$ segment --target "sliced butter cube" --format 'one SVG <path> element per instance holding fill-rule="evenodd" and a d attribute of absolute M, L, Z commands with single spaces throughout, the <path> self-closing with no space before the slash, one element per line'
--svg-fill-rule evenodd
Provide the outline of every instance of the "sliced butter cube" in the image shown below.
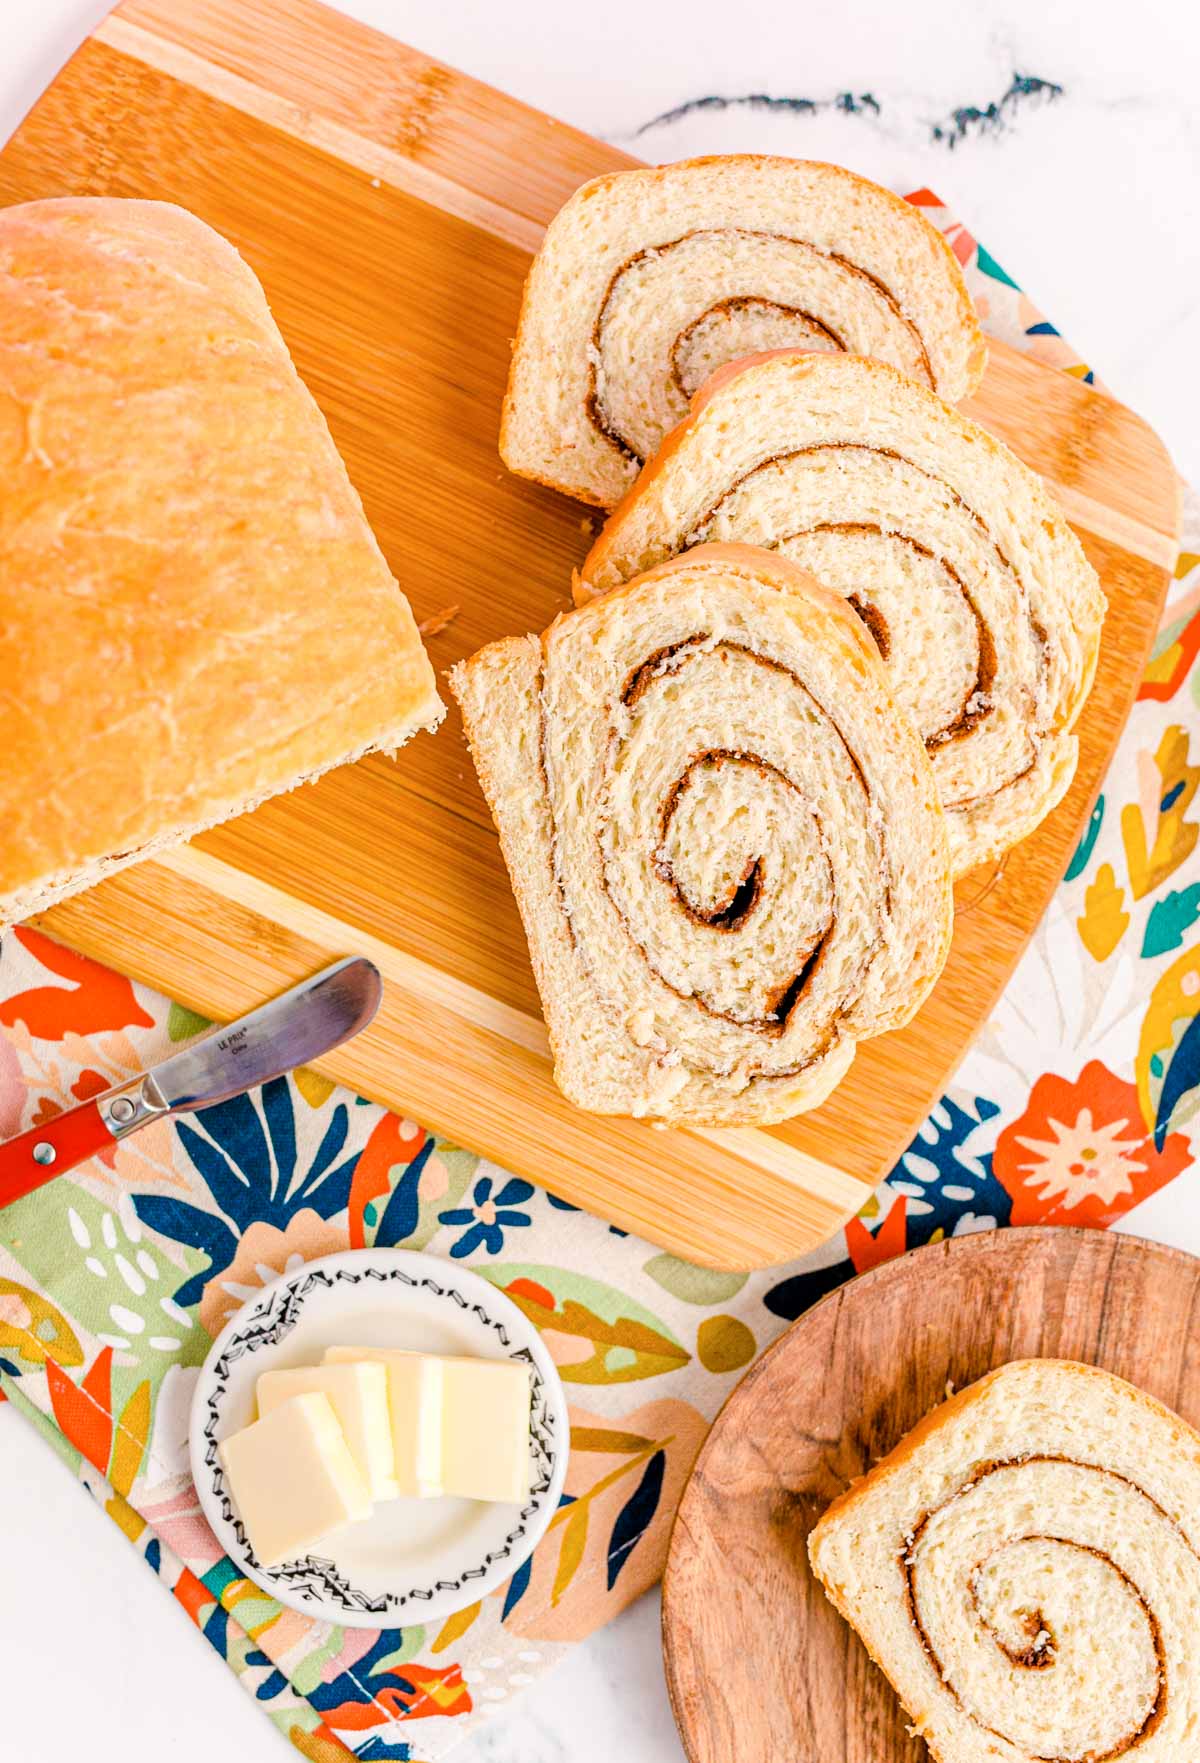
<path fill-rule="evenodd" d="M 442 1360 L 442 1485 L 447 1494 L 488 1501 L 523 1503 L 529 1492 L 529 1430 L 531 1393 L 528 1366 L 515 1361 L 449 1357 Z"/>
<path fill-rule="evenodd" d="M 291 1397 L 249 1427 L 223 1441 L 217 1454 L 229 1480 L 231 1495 L 259 1562 L 267 1567 L 303 1555 L 330 1532 L 351 1521 L 368 1517 L 372 1510 L 370 1496 L 327 1396 L 311 1393 Z"/>
<path fill-rule="evenodd" d="M 401 1349 L 357 1347 L 330 1347 L 324 1354 L 324 1364 L 371 1363 L 382 1365 L 387 1373 L 395 1478 L 401 1495 L 433 1498 L 441 1494 L 441 1433 L 442 1393 L 441 1362 L 433 1356 Z"/>
<path fill-rule="evenodd" d="M 256 1383 L 259 1416 L 266 1416 L 286 1400 L 305 1393 L 323 1394 L 328 1400 L 341 1427 L 351 1453 L 374 1501 L 394 1498 L 400 1491 L 395 1477 L 386 1367 L 371 1363 L 343 1363 L 264 1372 Z"/>

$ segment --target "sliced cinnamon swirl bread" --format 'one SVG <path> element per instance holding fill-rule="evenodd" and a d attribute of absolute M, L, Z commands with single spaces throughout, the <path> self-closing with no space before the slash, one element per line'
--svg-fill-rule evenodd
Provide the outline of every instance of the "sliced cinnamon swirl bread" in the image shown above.
<path fill-rule="evenodd" d="M 987 353 L 957 260 L 941 235 L 915 206 L 837 166 L 761 156 L 698 159 L 600 177 L 579 189 L 552 222 L 528 277 L 504 412 L 500 451 L 511 469 L 603 507 L 613 507 L 686 409 L 689 396 L 722 364 L 776 346 L 848 351 L 884 359 L 953 402 L 971 392 L 982 376 Z"/>
<path fill-rule="evenodd" d="M 942 968 L 950 938 L 951 892 L 943 816 L 921 741 L 894 709 L 872 639 L 843 602 L 790 562 L 743 546 L 703 547 L 583 609 L 561 616 L 546 633 L 492 643 L 450 674 L 524 920 L 563 1092 L 584 1109 L 676 1122 L 734 1124 L 778 1120 L 818 1104 L 849 1067 L 856 1041 L 902 1024 L 914 1014 Z"/>
<path fill-rule="evenodd" d="M 1090 687 L 1097 659 L 1105 601 L 1096 575 L 1042 482 L 1000 442 L 893 368 L 855 357 L 777 352 L 726 369 L 713 380 L 603 530 L 581 568 L 575 596 L 584 601 L 705 540 L 746 542 L 791 557 L 848 600 L 886 660 L 895 699 L 925 740 L 945 809 L 955 873 L 996 855 L 1031 831 L 1062 796 L 1074 773 L 1078 743 L 1070 732 Z"/>
<path fill-rule="evenodd" d="M 1200 1752 L 1200 1436 L 1156 1401 L 1105 1371 L 1067 1361 L 1035 1360 L 1006 1364 L 936 1409 L 903 1443 L 829 1508 L 808 1539 L 811 1563 L 826 1592 L 882 1667 L 937 1763 L 1114 1763 L 1127 1756 L 1139 1763 L 1190 1763 Z"/>

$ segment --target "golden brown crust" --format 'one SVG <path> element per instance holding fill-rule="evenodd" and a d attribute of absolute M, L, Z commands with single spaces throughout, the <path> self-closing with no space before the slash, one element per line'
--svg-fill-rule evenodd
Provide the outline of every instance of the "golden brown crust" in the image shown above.
<path fill-rule="evenodd" d="M 540 667 L 540 645 L 535 637 L 525 636 L 503 638 L 455 664 L 449 674 L 449 685 L 460 710 L 468 749 L 487 803 L 491 806 L 503 799 L 504 785 L 497 771 L 468 682 L 482 655 L 496 662 L 502 652 L 517 660 L 522 650 L 539 651 L 534 667 Z M 507 817 L 492 812 L 503 858 L 511 878 L 521 877 L 520 885 L 513 883 L 522 911 L 529 883 L 522 867 L 522 853 Z M 542 938 L 528 934 L 527 939 L 538 996 L 545 998 L 554 981 L 550 950 Z M 558 1035 L 556 1025 L 547 1014 L 545 1022 L 551 1055 L 556 1068 L 561 1065 L 566 1049 Z M 550 834 L 547 827 L 544 839 L 548 890 L 552 885 L 549 867 Z M 539 822 L 545 826 L 547 819 L 543 803 L 538 811 Z"/>
<path fill-rule="evenodd" d="M 951 818 L 952 845 L 958 872 L 1005 850 L 1034 829 L 1061 798 L 1074 772 L 1078 745 L 1071 736 L 1096 671 L 1105 603 L 1095 571 L 1043 484 L 1002 443 L 888 364 L 861 356 L 781 348 L 720 367 L 693 396 L 688 416 L 672 431 L 603 527 L 573 579 L 573 597 L 580 606 L 662 556 L 679 551 L 717 524 L 725 494 L 733 498 L 759 467 L 785 466 L 819 447 L 871 452 L 922 473 L 990 543 L 1004 592 L 998 603 L 999 626 L 1009 632 L 999 651 L 969 592 L 962 590 L 978 628 L 1003 658 L 1007 682 L 998 699 L 990 692 L 994 674 L 977 673 L 972 690 L 980 724 L 999 704 L 1011 734 L 990 748 L 991 769 L 970 770 L 975 756 L 953 758 L 942 731 L 925 730 Z M 836 531 L 841 479 L 834 479 L 828 516 L 813 532 Z M 778 509 L 767 529 L 752 529 L 765 545 L 787 537 Z M 906 504 L 898 503 L 888 531 L 905 527 Z M 1025 767 L 1020 767 L 1022 730 L 1030 731 Z"/>
<path fill-rule="evenodd" d="M 911 216 L 917 216 L 937 241 L 955 290 L 960 320 L 965 330 L 974 334 L 965 397 L 973 393 L 981 382 L 987 365 L 987 345 L 957 257 L 945 237 L 913 203 L 884 188 L 882 193 L 890 199 L 897 214 L 903 213 L 907 225 Z M 851 188 L 875 190 L 882 187 L 842 166 L 824 161 L 809 161 L 808 164 L 843 181 Z M 755 154 L 738 156 L 754 164 L 772 166 L 792 163 L 786 156 Z M 708 154 L 681 163 L 698 165 L 718 162 L 724 156 Z"/>
<path fill-rule="evenodd" d="M 904 1468 L 920 1448 L 946 1426 L 985 1397 L 991 1386 L 1014 1368 L 1029 1365 L 1047 1366 L 1118 1387 L 1124 1396 L 1133 1398 L 1148 1412 L 1186 1430 L 1193 1438 L 1200 1457 L 1200 1437 L 1179 1416 L 1142 1390 L 1102 1368 L 1075 1361 L 1052 1359 L 1011 1361 L 986 1374 L 933 1409 L 882 1459 L 864 1476 L 856 1479 L 830 1504 L 810 1534 L 810 1553 L 819 1534 L 851 1510 L 867 1491 L 888 1480 Z"/>
<path fill-rule="evenodd" d="M 635 482 L 609 516 L 575 576 L 577 605 L 597 596 L 587 584 L 603 569 L 612 553 L 619 549 L 625 515 L 667 471 L 707 407 L 724 388 L 750 371 L 772 361 L 792 361 L 802 373 L 808 361 L 816 364 L 813 370 L 820 373 L 830 358 L 821 351 L 783 349 L 760 352 L 719 367 L 690 398 L 688 415 L 666 436 L 654 458 L 646 463 Z M 866 357 L 836 357 L 853 360 L 884 384 L 900 376 L 892 366 Z M 1009 449 L 985 431 L 973 424 L 977 440 L 996 457 L 1007 456 Z M 940 398 L 936 400 L 950 419 L 961 420 L 957 412 Z M 1067 525 L 1061 516 L 1056 516 L 1059 525 Z M 937 394 L 926 391 L 924 395 L 937 398 Z M 1095 656 L 1090 665 L 1094 674 Z"/>
<path fill-rule="evenodd" d="M 888 676 L 872 637 L 844 599 L 791 559 L 750 545 L 733 542 L 710 542 L 666 560 L 635 579 L 612 590 L 607 598 L 615 600 L 651 583 L 695 567 L 699 563 L 715 567 L 723 564 L 745 572 L 758 582 L 769 581 L 782 592 L 802 595 L 818 609 L 824 621 L 837 626 L 864 662 L 865 670 L 874 674 L 881 694 L 891 697 Z M 571 617 L 570 610 L 559 614 L 555 622 Z"/>
<path fill-rule="evenodd" d="M 801 359 L 806 355 L 821 352 L 788 349 L 760 352 L 723 365 L 710 375 L 689 400 L 689 413 L 664 439 L 654 457 L 644 465 L 637 478 L 620 502 L 610 511 L 603 526 L 580 567 L 572 572 L 572 588 L 575 605 L 581 605 L 596 597 L 600 591 L 590 586 L 591 578 L 605 566 L 612 551 L 617 548 L 625 515 L 669 468 L 676 454 L 684 444 L 698 418 L 720 390 L 750 369 L 772 360 Z"/>
<path fill-rule="evenodd" d="M 854 190 L 869 190 L 873 196 L 886 198 L 906 226 L 916 217 L 938 244 L 954 286 L 960 319 L 966 331 L 974 333 L 966 396 L 977 390 L 987 366 L 987 345 L 962 274 L 961 266 L 946 238 L 913 204 L 845 167 L 826 161 L 797 161 L 789 156 L 750 153 L 733 155 L 697 155 L 657 167 L 635 168 L 638 175 L 661 184 L 680 171 L 723 163 L 786 170 L 799 165 L 842 182 Z M 572 200 L 605 190 L 631 175 L 628 168 L 589 179 L 576 191 Z M 529 282 L 526 278 L 513 353 L 519 350 L 527 317 Z M 509 399 L 506 392 L 504 408 L 506 419 Z M 504 423 L 502 419 L 501 450 L 504 446 Z"/>
<path fill-rule="evenodd" d="M 582 184 L 568 201 L 570 205 L 606 191 L 633 176 L 649 183 L 667 184 L 680 173 L 717 165 L 785 172 L 799 168 L 844 184 L 849 191 L 870 193 L 871 198 L 887 206 L 903 229 L 917 231 L 941 260 L 953 295 L 956 322 L 970 342 L 961 397 L 971 396 L 983 379 L 988 359 L 987 344 L 957 257 L 939 229 L 914 204 L 848 169 L 830 162 L 798 160 L 787 156 L 749 153 L 730 155 L 699 155 L 656 167 L 634 167 L 603 174 Z M 587 485 L 573 482 L 568 487 L 560 476 L 531 464 L 513 444 L 512 432 L 516 394 L 516 374 L 511 369 L 502 405 L 498 450 L 506 467 L 529 480 L 570 495 L 588 505 L 609 510 L 614 502 Z M 534 319 L 533 302 L 540 251 L 526 275 L 512 349 L 514 365 L 526 350 Z"/>
<path fill-rule="evenodd" d="M 907 1715 L 915 1721 L 935 1763 L 941 1763 L 949 1755 L 938 1747 L 912 1697 L 893 1680 L 888 1663 L 869 1635 L 862 1632 L 853 1607 L 834 1577 L 826 1578 L 817 1566 L 823 1539 L 849 1516 L 852 1521 L 861 1502 L 906 1470 L 918 1453 L 942 1432 L 987 1397 L 993 1386 L 1019 1372 L 1043 1368 L 1101 1384 L 1124 1402 L 1132 1402 L 1157 1422 L 1165 1422 L 1179 1439 L 1181 1449 L 1187 1450 L 1186 1440 L 1190 1440 L 1194 1459 L 1200 1463 L 1200 1435 L 1175 1413 L 1146 1392 L 1102 1368 L 1080 1362 L 1058 1359 L 1013 1360 L 993 1370 L 934 1408 L 898 1444 L 865 1475 L 856 1479 L 830 1504 L 808 1536 L 808 1553 L 814 1572 L 825 1593 L 844 1620 L 853 1627 L 873 1662 L 885 1673 Z M 997 1466 L 984 1463 L 981 1473 Z M 903 1540 L 911 1547 L 912 1535 Z"/>
<path fill-rule="evenodd" d="M 561 1088 L 576 1104 L 601 1112 L 637 1113 L 671 1123 L 717 1126 L 783 1119 L 822 1100 L 847 1065 L 855 1039 L 886 1031 L 911 1015 L 934 982 L 946 958 L 951 933 L 952 897 L 942 814 L 922 749 L 894 715 L 886 674 L 872 638 L 842 599 L 791 560 L 744 545 L 715 543 L 672 559 L 617 589 L 589 613 L 564 612 L 542 637 L 509 638 L 490 645 L 453 669 L 449 683 L 461 706 L 472 756 L 491 809 L 527 932 Z M 784 1058 L 740 1089 L 710 1083 L 708 1066 L 698 1064 L 682 1090 L 659 1081 L 679 1060 L 660 1061 L 628 1032 L 636 986 L 617 988 L 621 1006 L 596 1006 L 577 942 L 580 903 L 564 899 L 546 763 L 545 665 L 584 628 L 598 651 L 624 623 L 624 600 L 638 602 L 634 617 L 677 577 L 684 578 L 687 614 L 701 606 L 707 576 L 719 590 L 737 589 L 771 618 L 794 627 L 778 641 L 809 646 L 835 670 L 838 706 L 846 696 L 866 705 L 872 752 L 906 805 L 905 826 L 923 824 L 917 885 L 908 853 L 895 866 L 887 907 L 896 942 L 870 947 L 877 969 L 849 975 L 852 992 L 837 1003 L 837 1035 L 791 1064 Z M 712 1022 L 730 1021 L 746 1058 L 745 1036 L 783 1034 L 786 1027 L 740 1013 L 735 1018 L 702 999 L 689 1007 Z M 641 669 L 695 642 L 688 617 L 679 628 L 690 634 L 670 648 L 629 658 L 634 673 L 613 688 L 628 706 L 630 681 Z M 723 758 L 766 771 L 750 735 Z M 855 749 L 846 744 L 847 763 L 869 792 Z M 608 956 L 619 966 L 622 951 L 641 946 L 628 934 Z M 806 962 L 783 988 L 803 984 Z M 761 659 L 761 665 L 790 673 L 782 661 Z M 658 987 L 676 989 L 660 974 Z"/>
<path fill-rule="evenodd" d="M 20 666 L 3 668 L 0 727 L 6 754 L 0 782 L 0 917 L 47 904 L 112 866 L 231 814 L 361 751 L 394 746 L 441 716 L 434 677 L 408 606 L 375 542 L 320 412 L 298 377 L 253 273 L 228 243 L 195 217 L 169 204 L 72 197 L 0 210 L 0 605 L 0 644 Z"/>

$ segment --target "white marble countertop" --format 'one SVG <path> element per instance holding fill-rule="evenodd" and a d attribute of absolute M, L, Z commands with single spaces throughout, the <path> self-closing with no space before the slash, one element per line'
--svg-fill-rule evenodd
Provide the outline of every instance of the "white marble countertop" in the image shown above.
<path fill-rule="evenodd" d="M 939 192 L 1096 367 L 1111 389 L 1158 427 L 1186 478 L 1200 483 L 1200 412 L 1195 410 L 1200 335 L 1200 120 L 1193 89 L 1200 58 L 1200 13 L 1173 0 L 1097 0 L 1086 13 L 1066 0 L 914 0 L 913 5 L 825 0 L 789 12 L 772 0 L 741 0 L 733 14 L 716 0 L 611 0 L 601 15 L 554 0 L 343 0 L 343 9 L 646 158 L 662 160 L 700 151 L 765 150 L 838 160 L 903 190 L 926 183 Z M 266 1722 L 184 1617 L 38 1439 L 14 1414 L 0 1409 L 0 1654 L 5 1660 L 5 1754 L 69 1763 L 85 1748 L 92 1763 L 211 1763 L 212 1757 L 276 1755 Z M 662 1686 L 655 1599 L 644 1600 L 535 1686 L 518 1706 L 454 1755 L 465 1763 L 674 1763 L 681 1756 Z M 0 0 L 0 141 L 105 6 L 94 0 Z"/>

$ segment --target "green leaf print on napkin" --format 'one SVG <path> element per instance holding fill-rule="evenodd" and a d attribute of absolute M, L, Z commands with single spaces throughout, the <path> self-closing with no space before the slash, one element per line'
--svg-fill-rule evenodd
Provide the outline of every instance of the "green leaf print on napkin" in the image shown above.
<path fill-rule="evenodd" d="M 729 1302 L 741 1289 L 749 1276 L 745 1273 L 724 1272 L 700 1266 L 667 1253 L 660 1253 L 646 1262 L 643 1271 L 667 1292 L 681 1301 L 700 1306 L 709 1306 Z"/>
<path fill-rule="evenodd" d="M 169 1261 L 160 1242 L 147 1242 L 131 1205 L 124 1203 L 113 1209 L 63 1176 L 13 1205 L 6 1213 L 6 1224 L 20 1243 L 21 1266 L 60 1304 L 75 1326 L 115 1351 L 126 1369 L 142 1365 L 157 1379 L 171 1363 L 201 1364 L 210 1344 L 208 1336 L 172 1296 L 180 1277 L 179 1260 Z M 189 1267 L 203 1264 L 196 1252 L 181 1249 L 176 1252 Z"/>
<path fill-rule="evenodd" d="M 691 1354 L 652 1313 L 616 1289 L 586 1276 L 556 1267 L 508 1264 L 475 1269 L 506 1293 L 538 1328 L 565 1382 L 596 1384 L 634 1381 L 674 1371 L 690 1361 Z"/>
<path fill-rule="evenodd" d="M 167 1030 L 170 1040 L 174 1043 L 188 1040 L 212 1027 L 211 1020 L 194 1012 L 175 1002 L 170 1003 L 167 1021 Z"/>

